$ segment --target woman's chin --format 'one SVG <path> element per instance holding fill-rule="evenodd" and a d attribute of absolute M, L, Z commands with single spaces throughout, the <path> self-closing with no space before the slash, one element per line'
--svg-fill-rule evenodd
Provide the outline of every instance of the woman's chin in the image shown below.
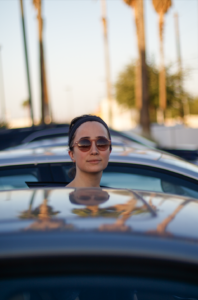
<path fill-rule="evenodd" d="M 95 173 L 102 172 L 104 168 L 102 166 L 96 165 L 91 165 L 93 166 L 89 166 L 86 171 L 91 173 Z"/>

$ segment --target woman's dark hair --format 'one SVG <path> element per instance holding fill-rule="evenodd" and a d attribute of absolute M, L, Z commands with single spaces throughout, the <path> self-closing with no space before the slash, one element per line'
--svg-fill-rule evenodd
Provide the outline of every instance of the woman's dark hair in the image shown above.
<path fill-rule="evenodd" d="M 72 150 L 73 150 L 73 147 L 72 147 L 75 136 L 76 131 L 79 126 L 86 122 L 93 121 L 95 121 L 101 123 L 106 129 L 107 130 L 109 139 L 111 139 L 111 137 L 109 129 L 107 125 L 100 117 L 92 115 L 84 115 L 77 117 L 72 120 L 69 127 L 69 133 L 68 131 L 69 139 L 69 149 Z M 111 147 L 110 145 L 110 149 L 111 151 Z"/>
<path fill-rule="evenodd" d="M 107 130 L 109 139 L 111 139 L 111 137 L 109 129 L 107 125 L 100 117 L 91 115 L 84 115 L 77 117 L 72 120 L 69 127 L 69 133 L 68 131 L 69 140 L 68 142 L 69 146 L 69 150 L 73 151 L 73 147 L 72 147 L 75 136 L 76 131 L 79 126 L 84 123 L 90 121 L 95 121 L 101 123 Z M 76 174 L 76 167 L 74 162 L 74 166 L 68 171 L 68 176 L 73 180 Z M 110 149 L 111 151 L 112 147 L 110 144 Z"/>

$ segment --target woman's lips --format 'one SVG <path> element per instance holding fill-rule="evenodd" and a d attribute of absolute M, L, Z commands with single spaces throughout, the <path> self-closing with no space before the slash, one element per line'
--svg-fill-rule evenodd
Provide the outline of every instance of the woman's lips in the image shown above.
<path fill-rule="evenodd" d="M 88 160 L 89 163 L 97 163 L 101 161 L 102 160 Z"/>

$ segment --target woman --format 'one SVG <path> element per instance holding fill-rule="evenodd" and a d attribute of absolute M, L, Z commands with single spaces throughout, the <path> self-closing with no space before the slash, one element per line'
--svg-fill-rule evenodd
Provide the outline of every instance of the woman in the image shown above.
<path fill-rule="evenodd" d="M 111 139 L 109 130 L 107 125 L 100 117 L 88 115 L 83 115 L 72 120 L 69 129 L 69 150 L 68 152 L 72 160 L 76 166 L 76 173 L 75 177 L 73 181 L 66 186 L 68 187 L 100 187 L 100 181 L 102 176 L 103 170 L 107 167 L 111 150 Z"/>

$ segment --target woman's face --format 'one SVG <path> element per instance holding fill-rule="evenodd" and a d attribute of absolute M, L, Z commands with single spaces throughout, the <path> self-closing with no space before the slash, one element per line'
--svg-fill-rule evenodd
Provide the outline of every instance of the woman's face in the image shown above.
<path fill-rule="evenodd" d="M 73 151 L 69 151 L 69 154 L 71 158 L 76 164 L 76 169 L 79 169 L 84 172 L 90 173 L 97 173 L 103 171 L 107 166 L 109 158 L 110 152 L 111 152 L 109 148 L 107 150 L 103 151 L 99 151 L 96 146 L 94 141 L 93 143 L 92 141 L 92 145 L 90 150 L 86 152 L 82 152 L 77 146 L 73 148 Z M 83 137 L 87 137 L 91 139 L 95 139 L 98 137 L 104 137 L 108 139 L 109 139 L 109 137 L 106 129 L 101 123 L 93 121 L 83 123 L 76 131 L 75 136 L 73 143 L 73 144 L 78 141 Z"/>

